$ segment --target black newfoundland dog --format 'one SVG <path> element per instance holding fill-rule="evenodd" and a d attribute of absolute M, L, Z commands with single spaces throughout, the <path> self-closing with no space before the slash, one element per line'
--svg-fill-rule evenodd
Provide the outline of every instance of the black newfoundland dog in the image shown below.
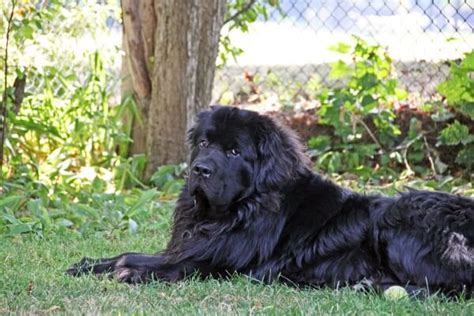
<path fill-rule="evenodd" d="M 376 289 L 382 290 L 393 285 L 401 285 L 411 292 L 421 288 L 448 293 L 464 293 L 472 296 L 474 280 L 474 200 L 444 193 L 410 190 L 395 197 L 359 194 L 343 188 L 313 173 L 302 146 L 293 133 L 270 118 L 250 111 L 227 107 L 216 107 L 200 114 L 197 125 L 188 133 L 191 150 L 189 178 L 183 189 L 176 207 L 171 238 L 165 250 L 154 255 L 127 253 L 112 258 L 96 259 L 85 258 L 70 268 L 67 273 L 76 276 L 86 273 L 109 273 L 121 281 L 135 283 L 157 280 L 176 282 L 193 274 L 203 277 L 224 277 L 237 272 L 265 282 L 279 280 L 300 286 L 339 286 L 361 284 L 369 284 Z"/>

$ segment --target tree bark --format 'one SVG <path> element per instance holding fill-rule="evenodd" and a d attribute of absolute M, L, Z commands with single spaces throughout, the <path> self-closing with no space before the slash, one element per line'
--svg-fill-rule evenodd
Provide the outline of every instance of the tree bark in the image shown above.
<path fill-rule="evenodd" d="M 154 0 L 143 0 L 139 1 L 129 0 L 122 0 L 123 24 L 123 43 L 125 55 L 122 61 L 122 95 L 133 93 L 138 109 L 138 114 L 141 116 L 136 118 L 127 117 L 126 120 L 132 120 L 131 137 L 133 141 L 130 147 L 130 154 L 132 155 L 146 152 L 147 119 L 150 105 L 151 91 L 150 66 L 150 61 L 153 56 L 154 44 L 154 31 L 156 27 L 156 21 L 153 8 Z"/>
<path fill-rule="evenodd" d="M 210 104 L 212 92 L 212 87 L 220 33 L 223 23 L 226 1 L 222 0 L 188 0 L 184 1 L 164 0 L 143 0 L 139 1 L 123 0 L 124 42 L 127 63 L 134 94 L 143 118 L 143 125 L 134 122 L 132 129 L 132 139 L 131 154 L 147 153 L 148 161 L 145 177 L 150 177 L 159 165 L 185 161 L 187 154 L 187 148 L 185 144 L 186 132 L 192 125 L 196 114 Z"/>

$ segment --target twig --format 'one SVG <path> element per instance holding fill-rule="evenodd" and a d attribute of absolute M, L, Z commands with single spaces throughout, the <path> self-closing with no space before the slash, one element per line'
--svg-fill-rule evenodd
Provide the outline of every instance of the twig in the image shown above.
<path fill-rule="evenodd" d="M 11 0 L 12 6 L 10 15 L 8 19 L 6 35 L 5 53 L 4 64 L 4 89 L 2 107 L 1 113 L 2 123 L 0 133 L 1 131 L 0 146 L 0 174 L 3 178 L 2 168 L 3 166 L 4 146 L 6 130 L 6 123 L 7 105 L 8 95 L 7 90 L 8 58 L 8 50 L 9 44 L 10 34 L 12 27 L 12 22 L 16 5 L 16 0 Z"/>
<path fill-rule="evenodd" d="M 435 177 L 437 176 L 437 173 L 434 161 L 431 154 L 432 150 L 432 149 L 428 143 L 426 137 L 423 135 L 424 144 L 427 150 L 428 155 L 428 159 L 429 159 L 432 171 Z"/>
<path fill-rule="evenodd" d="M 368 133 L 369 135 L 372 139 L 382 151 L 383 152 L 385 152 L 385 150 L 384 148 L 373 133 L 366 123 L 361 119 L 357 117 L 355 117 L 358 122 L 361 123 Z"/>
<path fill-rule="evenodd" d="M 230 17 L 228 19 L 224 20 L 224 25 L 230 22 L 235 19 L 240 15 L 251 9 L 250 8 L 256 3 L 256 0 L 251 0 L 240 10 L 235 13 Z"/>
<path fill-rule="evenodd" d="M 397 147 L 396 150 L 402 150 L 402 155 L 405 166 L 408 171 L 409 174 L 414 174 L 414 172 L 410 166 L 408 160 L 407 156 L 409 147 L 413 144 L 423 136 L 423 134 L 420 134 L 415 137 L 415 138 L 411 140 L 404 146 Z"/>

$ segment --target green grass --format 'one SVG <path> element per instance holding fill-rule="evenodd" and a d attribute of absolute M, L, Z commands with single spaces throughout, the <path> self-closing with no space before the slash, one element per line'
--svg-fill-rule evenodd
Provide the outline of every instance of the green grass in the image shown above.
<path fill-rule="evenodd" d="M 131 286 L 107 279 L 88 276 L 77 278 L 66 276 L 63 272 L 69 265 L 85 256 L 99 257 L 112 255 L 131 250 L 153 252 L 163 247 L 167 238 L 162 231 L 150 231 L 111 239 L 106 239 L 97 235 L 82 237 L 75 233 L 58 234 L 42 239 L 35 239 L 32 235 L 0 239 L 0 313 L 40 313 L 49 312 L 91 314 L 103 313 L 190 314 L 348 314 L 393 315 L 419 314 L 434 315 L 474 315 L 474 300 L 464 301 L 448 301 L 440 297 L 432 297 L 424 301 L 409 299 L 393 302 L 379 295 L 359 293 L 349 289 L 337 290 L 300 290 L 279 284 L 263 285 L 238 276 L 226 281 L 210 280 L 204 281 L 192 280 L 170 285 L 157 282 L 145 285 Z"/>

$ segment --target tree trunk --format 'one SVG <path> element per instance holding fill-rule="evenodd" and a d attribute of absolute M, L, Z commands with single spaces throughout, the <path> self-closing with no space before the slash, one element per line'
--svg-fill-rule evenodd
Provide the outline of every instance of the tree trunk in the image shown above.
<path fill-rule="evenodd" d="M 150 106 L 151 92 L 150 63 L 153 57 L 154 45 L 154 32 L 156 28 L 156 21 L 153 4 L 155 0 L 143 0 L 139 1 L 129 0 L 122 0 L 123 22 L 123 44 L 125 55 L 122 60 L 122 96 L 133 93 L 138 109 L 139 117 L 131 118 L 127 116 L 126 120 L 133 120 L 131 130 L 131 137 L 133 141 L 130 147 L 130 155 L 146 153 L 146 148 L 147 120 Z"/>
<path fill-rule="evenodd" d="M 129 71 L 134 95 L 143 119 L 143 125 L 135 119 L 132 126 L 133 143 L 129 154 L 147 153 L 148 161 L 145 177 L 150 177 L 159 165 L 185 161 L 187 154 L 187 148 L 185 144 L 186 132 L 192 125 L 196 114 L 210 104 L 219 37 L 225 10 L 225 0 L 188 0 L 184 1 L 164 0 L 143 0 L 139 1 L 123 0 L 124 42 L 127 62 L 125 72 Z M 126 82 L 122 88 L 125 93 Z"/>

